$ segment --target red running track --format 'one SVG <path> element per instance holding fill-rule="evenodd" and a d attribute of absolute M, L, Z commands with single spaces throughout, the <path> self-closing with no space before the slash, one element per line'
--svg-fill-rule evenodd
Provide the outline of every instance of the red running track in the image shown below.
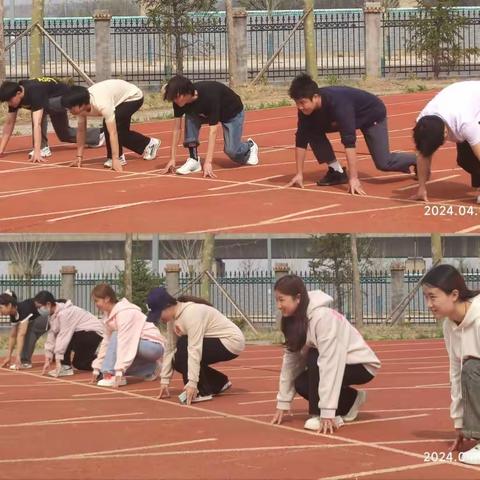
<path fill-rule="evenodd" d="M 245 137 L 253 137 L 260 146 L 260 165 L 239 167 L 225 157 L 221 138 L 215 152 L 216 179 L 203 179 L 201 174 L 189 176 L 160 176 L 157 170 L 169 160 L 172 121 L 155 122 L 136 125 L 137 130 L 159 137 L 163 142 L 156 161 L 146 162 L 129 152 L 126 172 L 118 173 L 103 168 L 104 149 L 88 150 L 84 168 L 78 170 L 67 166 L 75 156 L 75 146 L 59 144 L 56 138 L 51 139 L 54 154 L 46 165 L 31 165 L 27 160 L 30 143 L 30 137 L 18 137 L 11 140 L 10 153 L 0 159 L 1 232 L 147 232 L 178 233 L 214 232 L 267 233 L 370 232 L 475 232 L 480 230 L 474 193 L 470 187 L 469 176 L 456 165 L 454 144 L 447 144 L 435 157 L 429 195 L 433 215 L 428 215 L 424 204 L 408 200 L 416 190 L 416 184 L 411 175 L 376 171 L 361 135 L 358 143 L 360 176 L 368 196 L 355 197 L 347 193 L 346 185 L 318 188 L 314 182 L 325 173 L 325 166 L 319 166 L 310 152 L 306 166 L 305 179 L 306 189 L 282 188 L 295 172 L 293 143 L 296 124 L 296 111 L 293 107 L 247 112 Z M 388 109 L 391 146 L 392 150 L 413 150 L 411 132 L 416 116 L 434 93 L 384 96 Z M 333 135 L 332 140 L 340 161 L 347 162 L 338 135 Z M 205 150 L 206 129 L 202 130 L 201 155 Z"/>
<path fill-rule="evenodd" d="M 89 385 L 89 374 L 83 373 L 62 380 L 40 376 L 40 361 L 31 372 L 0 370 L 0 479 L 52 480 L 163 479 L 207 478 L 212 479 L 342 479 L 353 478 L 427 480 L 480 479 L 480 468 L 458 463 L 456 455 L 448 462 L 426 462 L 424 452 L 446 454 L 454 436 L 449 411 L 448 361 L 443 340 L 410 341 L 371 342 L 383 364 L 380 374 L 366 387 L 368 398 L 357 420 L 344 426 L 333 435 L 321 435 L 303 430 L 303 423 L 308 416 L 306 400 L 295 398 L 291 415 L 282 426 L 269 425 L 274 409 L 282 351 L 278 346 L 251 346 L 237 359 L 220 366 L 233 382 L 233 388 L 227 393 L 207 402 L 191 407 L 182 406 L 175 400 L 181 389 L 180 377 L 174 377 L 171 400 L 157 400 L 158 383 L 131 383 L 117 391 Z"/>

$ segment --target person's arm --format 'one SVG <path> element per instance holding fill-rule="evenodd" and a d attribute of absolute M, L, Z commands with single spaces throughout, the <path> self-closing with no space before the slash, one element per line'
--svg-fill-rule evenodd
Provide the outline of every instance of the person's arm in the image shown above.
<path fill-rule="evenodd" d="M 172 136 L 172 140 L 170 160 L 164 168 L 160 170 L 159 174 L 173 173 L 175 172 L 176 158 L 176 153 L 181 133 L 182 121 L 182 117 L 175 117 L 174 122 Z"/>
<path fill-rule="evenodd" d="M 3 127 L 2 134 L 2 138 L 0 144 L 0 156 L 4 153 L 7 145 L 12 134 L 15 126 L 17 115 L 17 111 L 7 113 L 6 120 Z"/>
<path fill-rule="evenodd" d="M 307 151 L 306 148 L 296 147 L 295 149 L 296 175 L 292 179 L 287 185 L 286 187 L 292 187 L 296 185 L 301 188 L 305 187 L 304 186 L 303 179 L 303 173 L 306 156 Z"/>
<path fill-rule="evenodd" d="M 349 171 L 349 191 L 353 194 L 366 195 L 366 194 L 362 187 L 358 177 L 357 161 L 357 157 L 356 148 L 355 147 L 351 148 L 345 148 Z"/>
<path fill-rule="evenodd" d="M 111 147 L 112 157 L 112 169 L 119 172 L 124 171 L 120 163 L 119 154 L 120 149 L 119 148 L 119 144 L 118 133 L 115 118 L 115 116 L 112 120 L 106 121 L 106 126 L 109 133 Z"/>
<path fill-rule="evenodd" d="M 22 353 L 26 335 L 29 323 L 29 319 L 24 319 L 26 320 L 21 321 L 18 328 L 17 336 L 16 357 L 16 361 L 17 367 L 22 364 L 21 363 L 21 355 Z"/>
<path fill-rule="evenodd" d="M 13 352 L 15 348 L 18 328 L 18 324 L 15 324 L 11 326 L 11 327 L 8 344 L 8 348 L 6 357 L 5 358 L 2 362 L 0 366 L 1 369 L 10 365 L 13 353 Z"/>
<path fill-rule="evenodd" d="M 418 181 L 419 185 L 417 193 L 410 198 L 413 200 L 419 200 L 423 201 L 428 202 L 427 187 L 427 181 L 430 176 L 431 168 L 431 157 L 425 157 L 419 153 L 417 153 L 417 171 Z"/>
<path fill-rule="evenodd" d="M 82 162 L 84 153 L 86 137 L 87 119 L 85 115 L 78 115 L 77 138 L 77 149 L 76 166 L 80 168 L 82 166 Z"/>
<path fill-rule="evenodd" d="M 173 361 L 176 349 L 177 342 L 178 338 L 175 333 L 173 326 L 173 322 L 169 322 L 167 326 L 166 342 L 165 351 L 163 357 L 162 363 L 161 378 L 161 385 L 169 386 L 169 385 L 174 372 Z"/>
<path fill-rule="evenodd" d="M 32 163 L 39 163 L 47 161 L 41 156 L 41 140 L 42 136 L 41 127 L 44 110 L 45 109 L 41 108 L 32 112 L 33 134 L 33 155 L 31 159 Z"/>
<path fill-rule="evenodd" d="M 215 148 L 216 139 L 218 128 L 218 123 L 215 125 L 210 125 L 209 129 L 208 144 L 206 159 L 204 165 L 203 169 L 205 178 L 216 178 L 216 176 L 213 172 L 212 161 L 213 163 L 213 156 Z"/>

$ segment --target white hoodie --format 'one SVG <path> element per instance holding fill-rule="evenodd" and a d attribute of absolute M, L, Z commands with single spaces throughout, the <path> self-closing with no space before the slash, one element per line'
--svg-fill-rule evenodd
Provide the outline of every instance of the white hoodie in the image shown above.
<path fill-rule="evenodd" d="M 443 324 L 443 328 L 444 338 L 449 357 L 450 363 L 451 403 L 450 410 L 451 418 L 453 419 L 455 428 L 463 428 L 463 413 L 462 395 L 461 374 L 463 362 L 470 357 L 480 358 L 480 294 L 473 298 L 472 303 L 462 322 L 458 325 L 453 321 L 446 319 Z"/>
<path fill-rule="evenodd" d="M 380 366 L 380 361 L 359 333 L 343 315 L 328 307 L 334 299 L 320 290 L 309 292 L 310 301 L 307 309 L 308 325 L 306 343 L 300 352 L 291 352 L 285 349 L 280 377 L 279 390 L 277 397 L 277 409 L 288 410 L 295 395 L 295 379 L 305 370 L 307 353 L 310 348 L 316 348 L 319 353 L 318 362 L 320 382 L 318 387 L 319 395 L 319 406 L 322 418 L 333 418 L 338 407 L 340 392 L 346 364 L 362 364 L 374 376 Z"/>

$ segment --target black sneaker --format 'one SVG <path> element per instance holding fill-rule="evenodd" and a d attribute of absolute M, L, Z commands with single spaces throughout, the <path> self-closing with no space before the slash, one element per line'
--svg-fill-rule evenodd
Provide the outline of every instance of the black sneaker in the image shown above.
<path fill-rule="evenodd" d="M 321 179 L 317 181 L 317 186 L 330 186 L 344 184 L 348 183 L 348 177 L 345 168 L 342 173 L 341 173 L 333 169 L 332 167 L 328 167 L 328 170 L 325 176 Z"/>

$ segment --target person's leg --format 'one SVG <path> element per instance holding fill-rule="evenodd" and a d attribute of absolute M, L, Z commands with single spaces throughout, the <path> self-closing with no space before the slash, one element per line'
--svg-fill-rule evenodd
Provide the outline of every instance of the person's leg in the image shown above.
<path fill-rule="evenodd" d="M 309 402 L 309 414 L 318 416 L 321 413 L 318 406 L 319 402 L 318 388 L 319 382 L 318 355 L 319 357 L 318 350 L 312 347 L 307 354 L 307 359 L 306 370 L 297 377 L 295 381 L 295 388 L 297 393 L 299 394 Z"/>
<path fill-rule="evenodd" d="M 327 163 L 328 169 L 324 177 L 317 181 L 317 186 L 330 186 L 348 183 L 348 176 L 336 158 L 336 156 L 331 144 L 326 134 L 322 132 L 318 132 L 309 139 L 310 146 L 315 157 L 319 164 Z"/>
<path fill-rule="evenodd" d="M 199 138 L 202 122 L 201 118 L 196 115 L 185 114 L 185 126 L 184 147 L 189 149 L 189 154 L 192 159 L 198 160 L 198 154 L 197 149 L 199 145 Z"/>
<path fill-rule="evenodd" d="M 115 366 L 117 355 L 117 332 L 113 332 L 110 337 L 110 340 L 108 346 L 107 351 L 102 364 L 101 369 L 102 374 L 108 374 L 115 375 Z"/>
<path fill-rule="evenodd" d="M 245 112 L 243 110 L 228 122 L 222 124 L 224 137 L 224 152 L 229 158 L 237 163 L 244 165 L 248 160 L 250 156 L 250 152 L 253 144 L 250 142 L 242 142 L 242 138 Z"/>
<path fill-rule="evenodd" d="M 351 409 L 358 395 L 358 391 L 350 386 L 353 385 L 361 385 L 369 382 L 375 377 L 361 364 L 347 365 L 345 367 L 344 377 L 343 377 L 338 406 L 336 415 L 345 416 Z"/>
<path fill-rule="evenodd" d="M 21 355 L 21 359 L 22 363 L 30 363 L 35 350 L 36 344 L 39 338 L 47 332 L 48 328 L 48 318 L 45 316 L 39 316 L 29 323 L 29 324 L 22 351 Z"/>
<path fill-rule="evenodd" d="M 42 149 L 49 146 L 48 139 L 48 116 L 47 112 L 44 111 L 41 122 L 41 147 Z"/>
<path fill-rule="evenodd" d="M 410 173 L 410 167 L 416 164 L 416 154 L 404 152 L 390 152 L 387 119 L 385 119 L 367 128 L 362 130 L 367 146 L 377 169 L 384 171 L 393 171 L 406 173 Z"/>
<path fill-rule="evenodd" d="M 163 356 L 164 350 L 162 344 L 142 339 L 141 338 L 138 350 L 134 361 L 127 371 L 126 375 L 141 377 L 146 377 L 154 374 L 157 367 L 159 359 Z"/>
<path fill-rule="evenodd" d="M 480 440 L 480 359 L 476 358 L 470 358 L 463 363 L 461 375 L 462 393 L 462 399 L 464 411 L 463 418 L 463 433 L 466 439 L 471 439 Z"/>
<path fill-rule="evenodd" d="M 476 188 L 480 188 L 480 160 L 476 156 L 468 142 L 461 143 L 457 143 L 457 164 L 463 169 L 471 175 L 471 183 L 472 187 Z"/>
<path fill-rule="evenodd" d="M 115 114 L 119 140 L 120 145 L 129 149 L 140 155 L 143 155 L 145 149 L 150 142 L 150 138 L 143 135 L 143 134 L 130 130 L 131 126 L 131 118 L 135 112 L 139 110 L 143 103 L 143 98 L 137 101 L 125 102 L 117 106 L 115 110 Z"/>
<path fill-rule="evenodd" d="M 95 332 L 91 331 L 81 331 L 79 332 L 75 332 L 71 342 L 74 353 L 72 364 L 76 369 L 86 371 L 92 371 L 92 363 L 96 357 L 96 353 L 99 345 L 103 338 Z"/>
<path fill-rule="evenodd" d="M 175 370 L 181 374 L 183 379 L 184 385 L 188 384 L 188 337 L 185 335 L 179 338 L 177 342 L 177 347 L 174 359 L 173 365 Z"/>

